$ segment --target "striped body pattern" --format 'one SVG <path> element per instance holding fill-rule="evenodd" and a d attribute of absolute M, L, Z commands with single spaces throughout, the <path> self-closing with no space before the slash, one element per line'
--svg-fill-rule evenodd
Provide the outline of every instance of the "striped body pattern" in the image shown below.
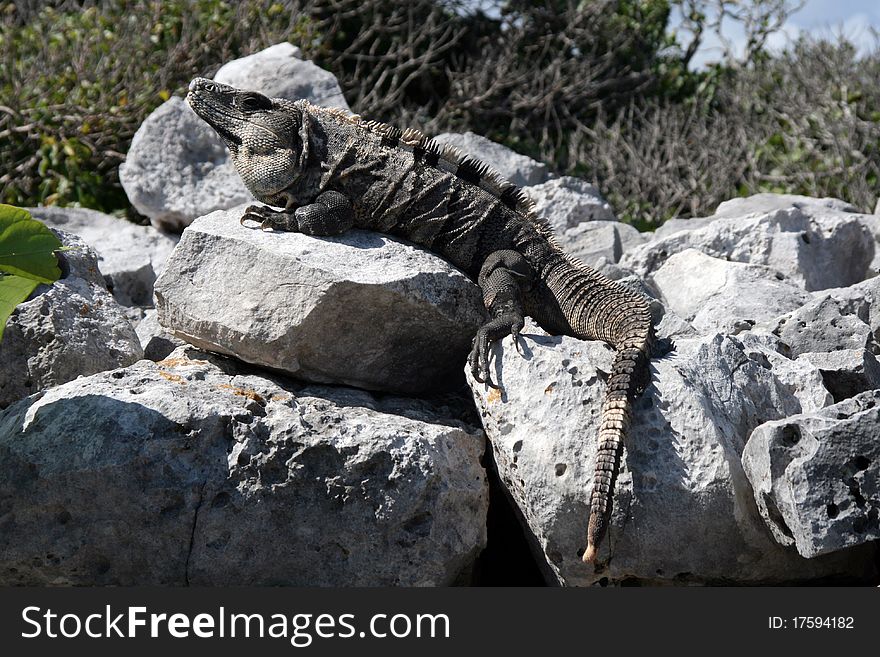
<path fill-rule="evenodd" d="M 607 527 L 623 444 L 630 422 L 632 403 L 650 381 L 649 361 L 655 336 L 646 298 L 562 252 L 547 222 L 537 216 L 530 198 L 487 165 L 412 129 L 402 130 L 383 123 L 367 121 L 342 110 L 318 107 L 304 100 L 271 99 L 199 78 L 190 85 L 189 104 L 226 142 L 241 177 L 258 200 L 285 210 L 249 207 L 246 216 L 274 228 L 317 234 L 335 234 L 353 226 L 402 237 L 444 257 L 479 283 L 491 320 L 477 334 L 470 364 L 475 380 L 488 382 L 487 345 L 511 333 L 516 341 L 525 313 L 550 333 L 608 342 L 617 352 L 609 377 L 601 417 L 584 561 L 593 562 Z"/>

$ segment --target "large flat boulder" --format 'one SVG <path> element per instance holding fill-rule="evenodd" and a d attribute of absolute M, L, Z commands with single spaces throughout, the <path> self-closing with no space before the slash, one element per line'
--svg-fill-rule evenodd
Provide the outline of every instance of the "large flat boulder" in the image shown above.
<path fill-rule="evenodd" d="M 800 402 L 787 384 L 780 380 L 760 344 L 750 345 L 723 334 L 676 340 L 676 351 L 652 362 L 653 382 L 635 404 L 634 419 L 626 440 L 609 535 L 601 547 L 597 566 L 584 564 L 579 557 L 584 546 L 601 403 L 614 352 L 602 343 L 547 336 L 534 325 L 526 326 L 518 354 L 509 337 L 494 346 L 491 367 L 500 391 L 470 381 L 490 441 L 501 480 L 519 509 L 537 555 L 554 581 L 567 585 L 630 583 L 711 583 L 744 584 L 798 582 L 824 577 L 869 577 L 875 573 L 874 550 L 867 546 L 808 560 L 775 540 L 759 513 L 739 457 L 752 430 L 767 421 L 781 419 L 800 412 Z"/>
<path fill-rule="evenodd" d="M 175 336 L 200 347 L 312 381 L 417 395 L 448 388 L 462 381 L 460 372 L 475 331 L 486 321 L 478 286 L 441 258 L 376 232 L 352 231 L 335 238 L 317 238 L 295 233 L 258 231 L 240 226 L 241 209 L 211 213 L 193 223 L 186 231 L 155 287 L 159 322 Z"/>
<path fill-rule="evenodd" d="M 140 361 L 133 366 L 78 379 L 17 403 L 0 416 L 0 585 L 184 585 L 399 586 L 451 585 L 469 568 L 486 542 L 487 482 L 480 460 L 485 445 L 482 432 L 450 418 L 443 409 L 420 401 L 389 397 L 378 399 L 362 391 L 337 388 L 305 387 L 255 374 L 237 373 L 234 364 L 184 346 L 163 362 Z"/>
<path fill-rule="evenodd" d="M 718 331 L 739 332 L 798 308 L 810 300 L 810 295 L 781 274 L 766 266 L 732 261 L 710 256 L 696 249 L 686 249 L 671 256 L 652 274 L 651 281 L 662 297 L 667 307 L 688 322 L 699 332 L 706 334 Z"/>
<path fill-rule="evenodd" d="M 66 249 L 57 254 L 63 277 L 51 285 L 40 285 L 27 300 L 17 306 L 8 319 L 0 346 L 0 409 L 17 400 L 49 387 L 61 384 L 81 376 L 128 365 L 144 357 L 135 331 L 121 307 L 108 292 L 98 264 L 96 253 L 81 239 L 72 234 L 54 230 Z"/>
<path fill-rule="evenodd" d="M 655 236 L 652 240 L 625 253 L 620 263 L 644 277 L 656 271 L 673 255 L 689 249 L 696 249 L 714 257 L 733 261 L 767 266 L 808 291 L 848 286 L 865 279 L 875 254 L 875 237 L 862 221 L 864 216 L 825 206 L 805 204 L 738 216 L 718 215 L 694 230 L 678 230 L 669 234 Z"/>
<path fill-rule="evenodd" d="M 182 99 L 173 97 L 150 114 L 135 134 L 125 161 L 120 167 L 119 178 L 132 205 L 158 228 L 178 233 L 197 217 L 218 209 L 223 209 L 253 201 L 253 197 L 244 185 L 229 158 L 228 150 L 214 130 L 192 112 Z M 348 109 L 334 75 L 299 57 L 300 51 L 290 44 L 278 44 L 258 53 L 226 64 L 214 78 L 221 82 L 248 88 L 270 96 L 293 100 L 305 98 L 316 104 Z"/>
<path fill-rule="evenodd" d="M 99 267 L 108 289 L 119 303 L 125 306 L 152 306 L 153 285 L 165 262 L 179 239 L 177 235 L 165 233 L 148 226 L 140 226 L 122 219 L 84 208 L 37 207 L 27 209 L 33 216 L 51 227 L 74 234 L 82 238 L 96 253 Z"/>
<path fill-rule="evenodd" d="M 794 546 L 801 555 L 810 558 L 880 539 L 880 440 L 880 390 L 871 390 L 824 409 L 765 423 L 754 430 L 742 454 L 743 467 L 754 489 L 755 500 L 765 522 L 779 543 Z"/>

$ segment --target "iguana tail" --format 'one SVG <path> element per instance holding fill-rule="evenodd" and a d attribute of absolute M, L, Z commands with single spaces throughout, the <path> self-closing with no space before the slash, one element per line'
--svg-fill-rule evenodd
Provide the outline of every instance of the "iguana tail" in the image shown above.
<path fill-rule="evenodd" d="M 617 352 L 607 384 L 600 425 L 586 546 L 583 558 L 585 562 L 595 561 L 599 545 L 606 531 L 611 511 L 615 483 L 619 468 L 623 441 L 630 423 L 633 402 L 650 381 L 649 361 L 654 336 L 648 301 L 645 297 L 629 287 L 613 281 L 582 263 L 565 258 L 547 271 L 547 282 L 575 336 L 585 339 L 598 339 L 610 343 Z"/>
<path fill-rule="evenodd" d="M 648 341 L 643 339 L 641 345 L 619 348 L 612 366 L 612 372 L 607 384 L 600 425 L 592 491 L 590 501 L 590 515 L 587 533 L 587 545 L 583 557 L 584 562 L 592 562 L 596 559 L 598 547 L 606 531 L 611 511 L 614 488 L 619 469 L 622 443 L 630 425 L 633 401 L 643 388 L 645 376 L 648 372 Z"/>

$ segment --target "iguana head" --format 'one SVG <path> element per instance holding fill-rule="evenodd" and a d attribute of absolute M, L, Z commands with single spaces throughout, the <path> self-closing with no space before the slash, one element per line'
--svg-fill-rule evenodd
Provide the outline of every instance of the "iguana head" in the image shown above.
<path fill-rule="evenodd" d="M 286 205 L 284 198 L 279 198 L 279 193 L 294 182 L 305 167 L 309 152 L 309 117 L 299 104 L 283 99 L 272 99 L 256 92 L 241 90 L 203 78 L 196 78 L 190 83 L 186 101 L 196 114 L 214 128 L 227 145 L 237 170 L 246 185 L 258 200 L 275 205 Z"/>

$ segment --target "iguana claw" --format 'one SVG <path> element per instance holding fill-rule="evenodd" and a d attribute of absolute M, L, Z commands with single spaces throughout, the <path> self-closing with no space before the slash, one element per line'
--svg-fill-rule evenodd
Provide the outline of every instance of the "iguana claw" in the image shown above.
<path fill-rule="evenodd" d="M 245 211 L 240 220 L 241 225 L 250 228 L 259 228 L 263 230 L 273 230 L 292 231 L 296 229 L 296 220 L 292 213 L 284 211 L 275 210 L 267 206 L 250 205 Z M 251 221 L 258 225 L 249 226 L 244 222 Z"/>

